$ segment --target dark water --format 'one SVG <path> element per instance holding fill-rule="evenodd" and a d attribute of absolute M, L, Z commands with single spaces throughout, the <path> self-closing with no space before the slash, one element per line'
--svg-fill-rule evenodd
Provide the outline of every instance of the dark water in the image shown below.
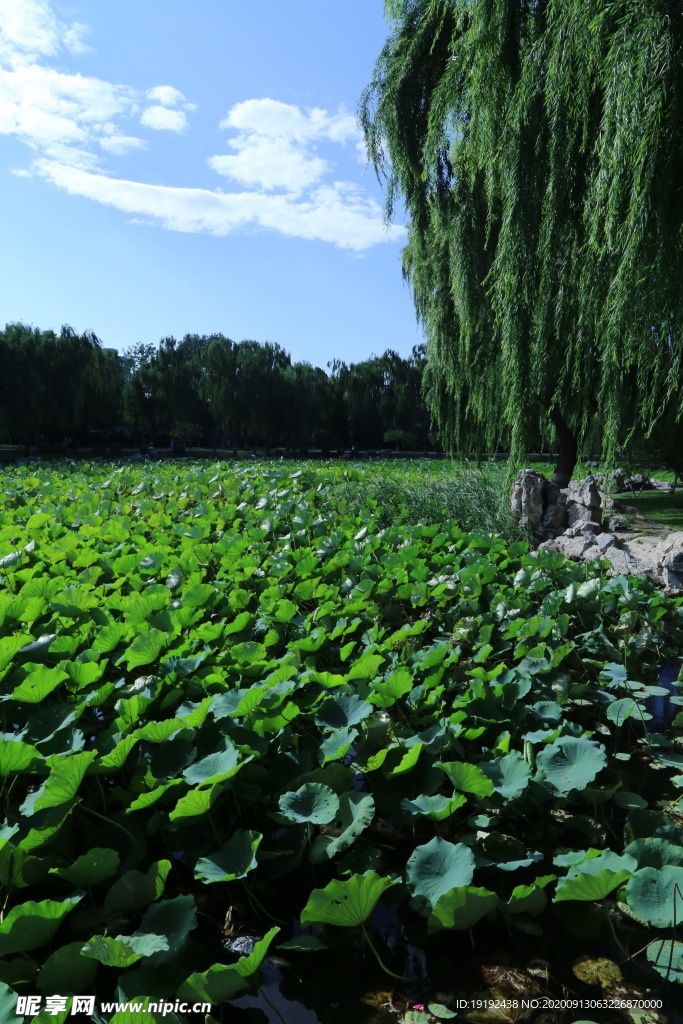
<path fill-rule="evenodd" d="M 648 698 L 646 702 L 646 709 L 652 716 L 652 720 L 648 727 L 648 731 L 663 733 L 667 730 L 676 715 L 682 710 L 680 706 L 671 702 L 671 697 L 678 696 L 680 692 L 677 681 L 683 663 L 679 660 L 671 660 L 661 666 L 656 685 L 666 688 L 670 692 L 666 694 L 656 695 Z"/>

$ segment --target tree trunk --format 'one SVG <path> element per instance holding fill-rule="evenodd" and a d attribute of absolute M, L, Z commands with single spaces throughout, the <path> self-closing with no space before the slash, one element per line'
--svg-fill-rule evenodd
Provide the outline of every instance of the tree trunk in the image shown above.
<path fill-rule="evenodd" d="M 552 479 L 559 487 L 563 488 L 568 486 L 578 458 L 578 449 L 577 436 L 565 421 L 556 405 L 550 409 L 550 417 L 556 429 L 559 442 L 559 450 L 557 462 Z"/>

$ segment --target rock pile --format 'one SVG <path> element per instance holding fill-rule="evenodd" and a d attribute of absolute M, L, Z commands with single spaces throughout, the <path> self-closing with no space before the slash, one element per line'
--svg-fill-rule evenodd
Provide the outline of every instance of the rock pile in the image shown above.
<path fill-rule="evenodd" d="M 613 531 L 625 527 L 618 517 L 609 517 L 603 529 L 603 509 L 612 507 L 611 499 L 605 499 L 599 490 L 596 478 L 590 474 L 583 480 L 574 482 L 564 491 L 537 471 L 526 469 L 519 472 L 511 493 L 511 509 L 521 526 L 529 530 L 538 549 L 559 551 L 566 557 L 577 560 L 608 559 L 612 574 L 635 573 L 648 576 L 666 588 L 683 589 L 683 533 L 672 534 L 659 544 L 651 561 L 645 562 L 631 552 L 627 544 L 618 539 Z"/>

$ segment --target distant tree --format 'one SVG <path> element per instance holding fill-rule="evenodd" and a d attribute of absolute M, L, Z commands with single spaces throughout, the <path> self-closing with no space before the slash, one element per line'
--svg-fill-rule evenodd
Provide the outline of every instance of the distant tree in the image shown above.
<path fill-rule="evenodd" d="M 411 221 L 402 265 L 428 340 L 427 397 L 448 444 L 459 449 L 492 446 L 508 435 L 514 457 L 521 457 L 538 422 L 553 427 L 560 449 L 555 479 L 568 483 L 582 439 L 594 415 L 599 414 L 605 456 L 612 454 L 633 425 L 623 420 L 627 408 L 646 429 L 670 398 L 679 417 L 683 411 L 683 305 L 679 272 L 683 253 L 683 135 L 680 122 L 683 91 L 683 17 L 670 0 L 519 0 L 387 0 L 385 7 L 391 30 L 360 108 L 366 141 L 377 171 L 387 177 L 387 214 L 401 198 Z M 630 378 L 636 389 L 625 401 L 625 388 Z"/>

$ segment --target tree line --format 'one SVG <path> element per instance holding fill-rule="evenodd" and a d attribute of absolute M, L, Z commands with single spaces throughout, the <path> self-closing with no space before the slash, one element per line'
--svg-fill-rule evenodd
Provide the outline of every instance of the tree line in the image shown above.
<path fill-rule="evenodd" d="M 122 352 L 104 347 L 94 332 L 78 334 L 66 325 L 58 333 L 13 322 L 0 331 L 0 434 L 5 442 L 23 445 L 87 444 L 94 436 L 117 437 L 135 444 L 185 442 L 224 448 L 285 447 L 295 449 L 425 449 L 430 447 L 430 420 L 421 392 L 426 358 L 424 346 L 416 346 L 407 359 L 390 350 L 357 363 L 332 362 L 326 371 L 307 362 L 295 362 L 280 345 L 246 340 L 236 342 L 222 334 L 187 334 L 180 340 L 166 336 L 157 346 L 140 343 Z"/>

